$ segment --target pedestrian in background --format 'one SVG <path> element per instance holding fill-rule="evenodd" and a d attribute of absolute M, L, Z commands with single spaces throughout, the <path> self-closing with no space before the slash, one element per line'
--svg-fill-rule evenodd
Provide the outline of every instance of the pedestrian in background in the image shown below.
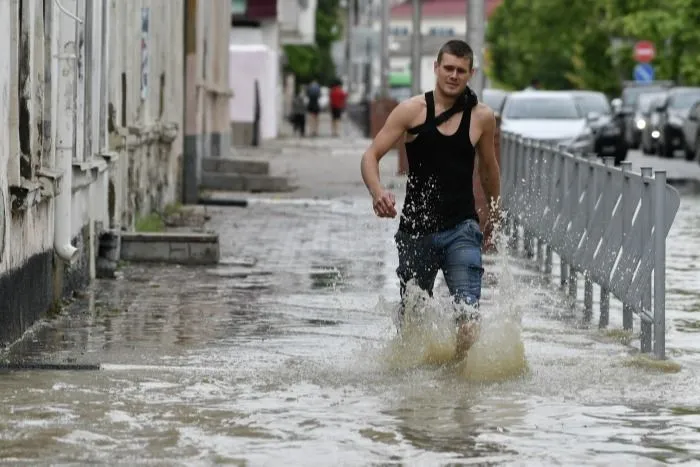
<path fill-rule="evenodd" d="M 332 136 L 339 136 L 339 124 L 346 105 L 347 95 L 346 91 L 343 89 L 341 81 L 336 79 L 334 82 L 329 95 L 331 114 Z"/>
<path fill-rule="evenodd" d="M 318 118 L 320 111 L 320 105 L 321 89 L 318 81 L 314 79 L 307 88 L 306 93 L 308 101 L 307 108 L 309 115 L 310 130 L 311 136 L 318 136 Z"/>
<path fill-rule="evenodd" d="M 306 110 L 305 87 L 301 86 L 298 92 L 295 96 L 292 102 L 291 115 L 291 122 L 293 126 L 294 134 L 303 137 L 305 136 L 306 120 Z"/>

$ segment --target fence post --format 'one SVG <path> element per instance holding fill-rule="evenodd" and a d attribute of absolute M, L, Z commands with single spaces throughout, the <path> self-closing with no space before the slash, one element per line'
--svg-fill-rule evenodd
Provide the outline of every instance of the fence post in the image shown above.
<path fill-rule="evenodd" d="M 573 219 L 573 214 L 577 209 L 581 193 L 581 185 L 580 164 L 581 160 L 579 156 L 573 154 L 572 163 L 572 189 L 575 195 L 570 198 L 569 214 L 568 219 Z M 569 296 L 574 299 L 572 303 L 575 306 L 577 295 L 577 270 L 571 265 L 569 265 Z"/>
<path fill-rule="evenodd" d="M 644 248 L 644 242 L 649 234 L 651 227 L 651 191 L 650 186 L 652 174 L 652 168 L 648 167 L 641 167 L 641 174 L 644 180 L 642 184 L 642 199 L 639 213 L 642 229 L 639 229 L 644 233 L 639 237 L 642 244 L 641 252 Z M 652 351 L 652 323 L 641 318 L 641 336 L 640 349 L 642 353 L 648 353 Z M 642 297 L 642 310 L 651 311 L 651 277 L 644 278 L 645 282 L 644 293 Z"/>
<path fill-rule="evenodd" d="M 600 311 L 599 320 L 599 328 L 604 328 L 608 326 L 609 322 L 609 315 L 610 293 L 608 287 L 601 286 L 600 289 L 599 307 Z M 608 183 L 612 183 L 613 177 L 611 171 L 614 166 L 614 157 L 609 156 L 604 158 L 605 165 L 608 169 L 606 176 Z M 604 199 L 603 202 L 607 203 L 611 203 L 611 199 Z M 607 205 L 608 208 L 615 207 Z"/>
<path fill-rule="evenodd" d="M 631 162 L 625 161 L 620 164 L 622 180 L 622 196 L 621 205 L 622 211 L 621 215 L 622 223 L 622 231 L 623 245 L 631 227 L 632 218 L 634 214 L 634 207 L 629 206 L 629 202 L 631 195 L 631 187 L 628 174 L 631 170 Z M 623 330 L 631 331 L 633 328 L 633 309 L 631 305 L 627 303 L 623 303 Z"/>
<path fill-rule="evenodd" d="M 594 165 L 597 161 L 597 153 L 588 153 L 589 163 L 587 166 L 588 171 L 587 184 L 587 194 L 586 225 L 589 226 L 593 218 L 596 203 L 598 196 L 597 171 Z M 584 286 L 584 317 L 587 322 L 592 318 L 593 304 L 593 283 L 589 273 L 586 272 Z"/>
<path fill-rule="evenodd" d="M 554 170 L 556 167 L 559 171 L 559 164 L 555 164 L 554 160 L 556 156 L 551 146 L 547 146 L 544 150 L 544 154 L 549 166 L 546 171 L 549 175 L 547 189 L 547 204 L 550 209 L 554 209 L 553 204 L 555 203 L 556 195 L 556 180 L 558 175 Z M 548 241 L 545 248 L 544 271 L 548 275 L 552 273 L 553 261 L 551 242 L 551 235 L 549 243 Z"/>
<path fill-rule="evenodd" d="M 653 241 L 654 249 L 654 353 L 657 358 L 661 359 L 665 358 L 665 281 L 666 253 L 665 249 L 666 235 L 665 208 L 666 176 L 666 171 L 656 171 L 654 179 L 654 237 Z"/>
<path fill-rule="evenodd" d="M 562 219 L 569 219 L 569 206 L 564 203 L 566 193 L 569 183 L 569 176 L 568 169 L 569 159 L 558 146 L 555 156 L 559 158 L 561 161 L 560 167 L 562 172 L 560 188 L 560 196 Z M 560 285 L 562 289 L 564 289 L 569 280 L 568 274 L 569 270 L 568 266 L 564 258 L 560 254 Z"/>

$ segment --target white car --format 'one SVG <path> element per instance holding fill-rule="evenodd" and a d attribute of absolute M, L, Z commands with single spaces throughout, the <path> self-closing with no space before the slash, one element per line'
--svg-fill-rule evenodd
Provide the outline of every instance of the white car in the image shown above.
<path fill-rule="evenodd" d="M 594 135 L 589 124 L 588 118 L 581 113 L 572 94 L 562 91 L 539 91 L 528 90 L 509 94 L 504 106 L 502 114 L 501 130 L 544 141 L 550 144 L 562 144 L 570 151 L 580 153 L 591 153 L 594 149 Z"/>

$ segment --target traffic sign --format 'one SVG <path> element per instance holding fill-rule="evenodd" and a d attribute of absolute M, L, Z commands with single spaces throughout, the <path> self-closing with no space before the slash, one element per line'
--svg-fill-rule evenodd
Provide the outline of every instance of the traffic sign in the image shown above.
<path fill-rule="evenodd" d="M 639 63 L 634 67 L 633 74 L 635 81 L 640 82 L 648 83 L 654 80 L 654 69 L 652 65 L 647 63 Z"/>
<path fill-rule="evenodd" d="M 651 41 L 644 40 L 636 42 L 634 49 L 634 58 L 637 62 L 644 63 L 648 63 L 654 59 L 656 51 L 654 45 Z"/>

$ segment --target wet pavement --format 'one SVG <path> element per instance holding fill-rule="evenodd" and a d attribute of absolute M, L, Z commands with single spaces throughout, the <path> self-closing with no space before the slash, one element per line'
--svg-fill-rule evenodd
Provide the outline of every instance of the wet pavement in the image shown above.
<path fill-rule="evenodd" d="M 222 263 L 212 268 L 124 264 L 116 281 L 101 280 L 57 318 L 41 324 L 3 356 L 11 361 L 101 365 L 100 371 L 5 371 L 0 380 L 0 462 L 12 465 L 300 465 L 648 465 L 700 461 L 700 339 L 700 286 L 695 246 L 700 238 L 700 197 L 685 196 L 668 242 L 667 350 L 674 365 L 653 366 L 637 355 L 638 340 L 582 322 L 581 306 L 572 310 L 556 287 L 558 276 L 541 277 L 520 254 L 487 256 L 482 337 L 464 362 L 453 361 L 451 328 L 442 320 L 446 289 L 439 277 L 436 299 L 411 310 L 423 323 L 399 340 L 392 321 L 398 295 L 393 237 L 397 222 L 376 219 L 359 177 L 359 155 L 367 142 L 354 135 L 341 142 L 328 138 L 270 143 L 268 157 L 304 184 L 295 194 L 252 197 L 248 208 L 207 208 L 212 217 L 207 227 L 221 233 Z M 382 170 L 401 195 L 401 178 L 391 176 L 397 162 L 392 154 Z M 611 301 L 611 329 L 621 329 L 620 304 Z"/>

